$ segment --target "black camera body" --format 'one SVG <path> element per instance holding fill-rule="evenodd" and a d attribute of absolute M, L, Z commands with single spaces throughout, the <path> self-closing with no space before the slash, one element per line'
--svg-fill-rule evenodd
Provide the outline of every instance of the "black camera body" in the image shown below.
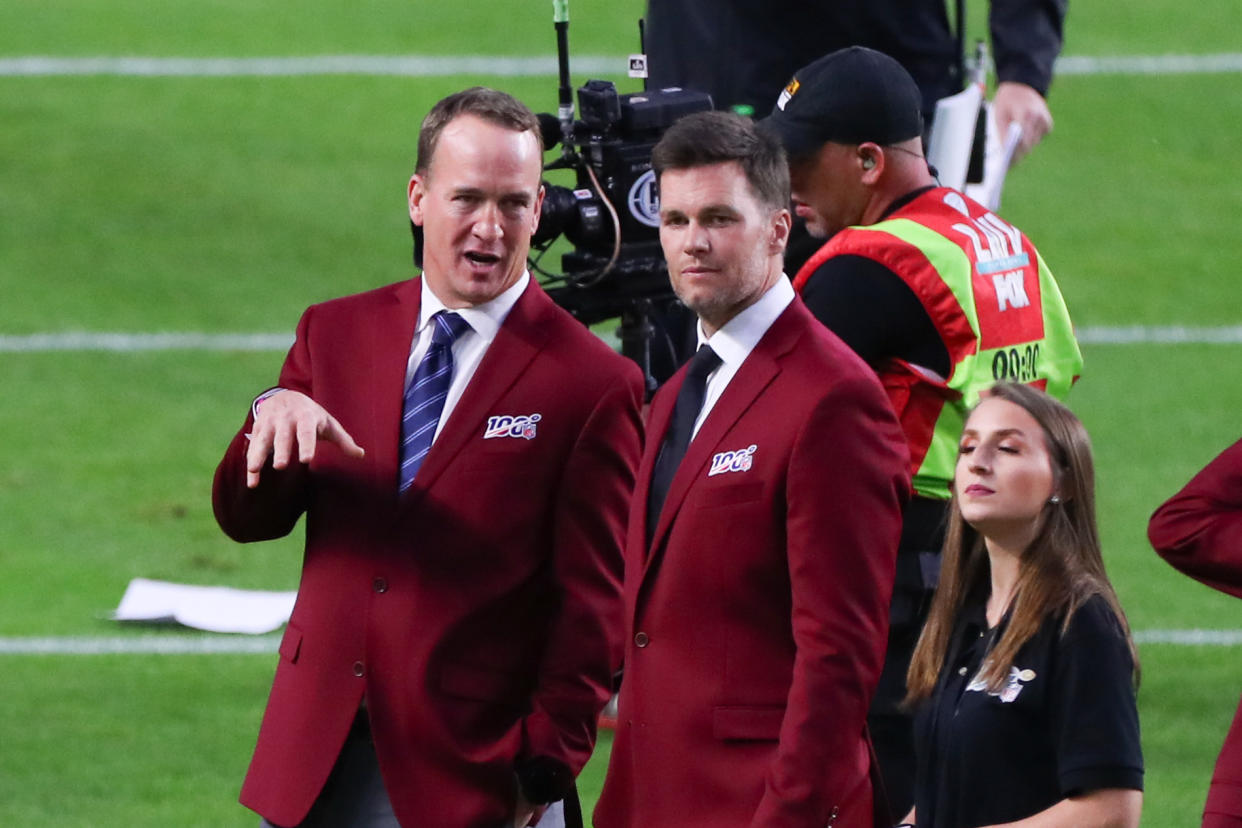
<path fill-rule="evenodd" d="M 622 349 L 660 382 L 673 372 L 685 354 L 686 313 L 671 290 L 659 239 L 659 202 L 650 154 L 666 129 L 682 115 L 713 108 L 709 94 L 676 88 L 620 94 L 610 81 L 590 80 L 577 91 L 580 119 L 565 125 L 551 116 L 542 116 L 545 144 L 563 143 L 563 156 L 546 168 L 575 170 L 575 188 L 547 185 L 540 223 L 532 241 L 536 247 L 545 247 L 562 234 L 575 248 L 562 256 L 563 274 L 544 285 L 552 299 L 587 325 L 620 316 Z"/>

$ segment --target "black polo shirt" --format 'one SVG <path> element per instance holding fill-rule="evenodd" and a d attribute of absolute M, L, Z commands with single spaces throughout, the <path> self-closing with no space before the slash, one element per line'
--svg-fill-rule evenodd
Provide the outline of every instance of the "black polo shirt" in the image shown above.
<path fill-rule="evenodd" d="M 1008 619 L 989 631 L 982 600 L 965 608 L 951 638 L 949 656 L 932 697 L 917 711 L 915 724 L 917 765 L 916 806 L 918 828 L 962 828 L 1014 821 L 1039 812 L 1069 796 L 1107 788 L 1142 789 L 1143 769 L 1136 701 L 1132 683 L 1133 663 L 1119 624 L 1104 599 L 1095 595 L 1076 612 L 1063 636 L 1060 631 L 1063 616 L 1047 618 L 1035 636 L 1018 651 L 1008 681 L 996 696 L 974 680 L 990 644 L 999 638 Z"/>

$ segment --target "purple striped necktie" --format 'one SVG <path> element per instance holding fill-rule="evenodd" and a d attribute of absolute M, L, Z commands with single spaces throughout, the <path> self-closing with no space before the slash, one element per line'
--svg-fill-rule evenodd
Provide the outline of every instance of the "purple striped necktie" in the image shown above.
<path fill-rule="evenodd" d="M 402 440 L 400 452 L 399 491 L 404 492 L 410 485 L 430 448 L 447 397 L 453 374 L 452 343 L 471 327 L 459 314 L 441 310 L 432 316 L 433 329 L 431 344 L 418 366 L 405 394 L 402 424 Z"/>

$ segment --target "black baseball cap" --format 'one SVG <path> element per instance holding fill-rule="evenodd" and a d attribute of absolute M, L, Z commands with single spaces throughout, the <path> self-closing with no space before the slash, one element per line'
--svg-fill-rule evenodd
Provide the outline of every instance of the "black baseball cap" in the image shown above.
<path fill-rule="evenodd" d="M 798 71 L 781 93 L 771 114 L 760 122 L 760 126 L 778 136 L 791 157 L 815 152 L 825 143 L 859 144 L 865 142 L 888 145 L 922 136 L 923 128 L 921 93 L 909 73 L 893 57 L 869 48 L 854 46 L 825 55 Z"/>

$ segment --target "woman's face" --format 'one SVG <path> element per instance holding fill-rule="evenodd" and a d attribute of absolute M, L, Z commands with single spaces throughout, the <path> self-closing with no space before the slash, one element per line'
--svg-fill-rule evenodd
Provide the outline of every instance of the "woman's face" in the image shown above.
<path fill-rule="evenodd" d="M 970 415 L 961 438 L 954 482 L 958 505 L 965 520 L 986 538 L 1020 541 L 1024 545 L 1030 540 L 1045 504 L 1054 492 L 1055 481 L 1043 430 L 1034 418 L 1020 406 L 1000 398 L 985 398 Z"/>

